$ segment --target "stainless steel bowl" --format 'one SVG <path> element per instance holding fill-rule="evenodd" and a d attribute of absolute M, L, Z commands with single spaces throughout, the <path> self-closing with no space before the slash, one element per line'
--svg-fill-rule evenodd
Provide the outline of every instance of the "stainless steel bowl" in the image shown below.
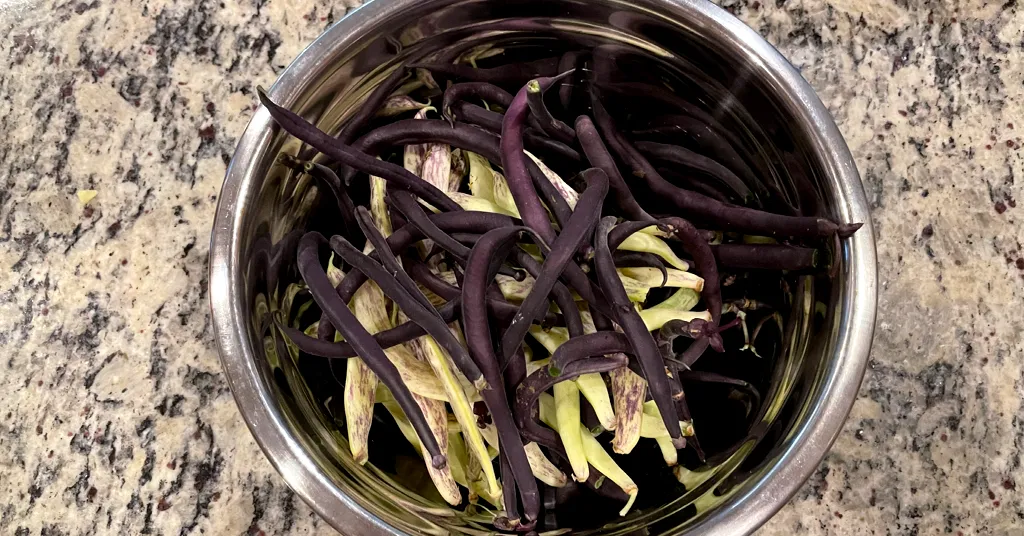
<path fill-rule="evenodd" d="M 866 226 L 839 247 L 839 274 L 831 280 L 811 280 L 799 287 L 786 352 L 776 369 L 775 434 L 754 454 L 746 452 L 682 497 L 666 497 L 664 508 L 639 513 L 594 532 L 604 534 L 676 534 L 731 535 L 751 533 L 783 505 L 815 469 L 838 434 L 856 396 L 868 356 L 876 314 L 876 266 L 874 242 L 865 195 L 849 150 L 825 107 L 795 69 L 759 35 L 716 6 L 701 0 L 467 0 L 379 0 L 368 3 L 333 26 L 298 56 L 269 91 L 273 99 L 332 130 L 397 63 L 413 54 L 488 42 L 551 37 L 583 43 L 616 42 L 643 51 L 680 77 L 696 81 L 723 119 L 735 123 L 737 133 L 774 163 L 773 174 L 785 185 L 794 171 L 811 178 L 823 211 L 838 220 L 866 222 Z M 241 413 L 265 453 L 293 489 L 335 528 L 347 534 L 443 534 L 479 531 L 447 507 L 411 493 L 382 470 L 353 464 L 323 404 L 302 382 L 295 361 L 280 343 L 263 335 L 257 322 L 263 307 L 275 307 L 290 276 L 275 269 L 289 253 L 289 232 L 317 225 L 309 210 L 316 202 L 315 191 L 300 184 L 274 163 L 279 152 L 296 152 L 297 146 L 274 126 L 266 109 L 258 109 L 241 139 L 226 176 L 213 230 L 210 289 L 215 329 L 224 369 Z"/>

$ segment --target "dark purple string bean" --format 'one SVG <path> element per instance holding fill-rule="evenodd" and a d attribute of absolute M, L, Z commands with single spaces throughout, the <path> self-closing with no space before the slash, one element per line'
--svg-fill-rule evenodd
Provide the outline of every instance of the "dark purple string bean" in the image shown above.
<path fill-rule="evenodd" d="M 719 265 L 725 268 L 751 270 L 789 270 L 793 271 L 810 270 L 820 268 L 820 259 L 821 255 L 819 249 L 773 244 L 721 244 L 709 246 Z"/>
<path fill-rule="evenodd" d="M 500 161 L 497 135 L 464 123 L 457 122 L 451 124 L 444 120 L 434 119 L 402 119 L 377 128 L 367 133 L 353 143 L 353 148 L 371 155 L 379 155 L 386 147 L 428 143 L 445 143 L 453 147 L 479 154 L 494 162 Z"/>
<path fill-rule="evenodd" d="M 586 116 L 580 116 L 576 122 L 576 132 L 581 146 L 588 160 L 592 165 L 601 169 L 608 175 L 611 188 L 614 192 L 614 201 L 629 219 L 638 220 L 649 220 L 653 219 L 638 203 L 620 173 L 616 163 L 607 149 L 591 119 Z"/>
<path fill-rule="evenodd" d="M 320 263 L 318 249 L 326 240 L 318 233 L 313 232 L 305 234 L 299 243 L 298 263 L 301 274 L 318 306 L 325 312 L 337 328 L 358 353 L 367 365 L 389 389 L 409 419 L 423 446 L 431 456 L 431 463 L 436 468 L 443 468 L 446 464 L 445 454 L 441 453 L 435 437 L 422 412 L 395 367 L 387 357 L 380 346 L 349 309 L 347 304 L 338 299 Z"/>
<path fill-rule="evenodd" d="M 810 238 L 823 238 L 838 233 L 840 237 L 848 237 L 859 228 L 861 224 L 840 224 L 821 218 L 788 216 L 770 213 L 754 209 L 729 205 L 695 192 L 688 191 L 673 185 L 663 178 L 644 156 L 629 142 L 621 134 L 612 122 L 596 96 L 592 99 L 597 124 L 620 160 L 630 168 L 633 175 L 642 178 L 652 192 L 683 211 L 724 230 L 771 236 Z"/>
<path fill-rule="evenodd" d="M 628 339 L 647 381 L 652 398 L 656 403 L 674 445 L 681 449 L 685 444 L 681 432 L 677 412 L 673 404 L 670 383 L 657 344 L 628 297 L 616 270 L 608 242 L 608 235 L 615 221 L 612 216 L 601 219 L 595 234 L 595 265 L 597 278 L 611 303 L 616 314 L 617 322 Z"/>
<path fill-rule="evenodd" d="M 505 360 L 518 348 L 526 334 L 530 325 L 542 315 L 546 307 L 549 294 L 568 263 L 572 260 L 572 256 L 587 237 L 587 233 L 593 226 L 600 214 L 601 207 L 608 190 L 608 179 L 604 172 L 595 167 L 585 172 L 588 187 L 581 196 L 573 213 L 566 225 L 551 244 L 550 252 L 543 264 L 541 272 L 535 280 L 534 285 L 507 329 L 502 335 L 500 344 L 502 356 Z"/>
<path fill-rule="evenodd" d="M 323 132 L 293 112 L 272 102 L 262 89 L 258 87 L 257 91 L 261 101 L 274 119 L 284 130 L 333 159 L 367 174 L 378 176 L 403 189 L 409 190 L 442 210 L 453 212 L 462 211 L 461 207 L 440 190 L 402 167 L 373 157 L 342 143 Z"/>
<path fill-rule="evenodd" d="M 385 268 L 392 272 L 400 285 L 428 311 L 434 311 L 433 306 L 422 293 L 402 267 L 383 234 L 378 230 L 369 211 L 361 206 L 356 209 L 356 221 L 364 235 L 374 247 L 378 259 Z"/>
<path fill-rule="evenodd" d="M 501 451 L 506 455 L 523 503 L 526 519 L 532 521 L 536 520 L 539 512 L 539 491 L 527 458 L 520 435 L 508 403 L 500 368 L 493 347 L 485 300 L 488 287 L 496 274 L 497 268 L 513 247 L 524 227 L 509 227 L 490 231 L 474 246 L 467 262 L 461 296 L 463 306 L 462 323 L 469 352 L 478 365 L 492 389 L 481 393 L 490 410 L 501 445 Z"/>
<path fill-rule="evenodd" d="M 435 294 L 448 301 L 458 299 L 461 293 L 458 287 L 450 284 L 435 273 L 427 266 L 421 262 L 414 259 L 406 259 L 405 269 L 413 279 Z M 509 322 L 518 310 L 517 306 L 505 300 L 488 297 L 487 303 L 490 311 L 495 317 L 503 322 Z M 551 320 L 555 321 L 553 315 Z"/>
<path fill-rule="evenodd" d="M 445 90 L 442 107 L 443 114 L 451 120 L 451 110 L 454 103 L 475 99 L 506 108 L 512 103 L 513 95 L 498 86 L 485 82 L 465 82 L 451 85 Z"/>
<path fill-rule="evenodd" d="M 553 116 L 544 101 L 545 92 L 536 80 L 531 80 L 527 85 L 527 101 L 530 111 L 538 121 L 543 131 L 554 139 L 567 144 L 574 144 L 576 137 L 576 133 L 570 126 Z M 571 74 L 574 70 L 565 71 Z"/>
<path fill-rule="evenodd" d="M 509 188 L 525 224 L 536 231 L 549 244 L 554 243 L 555 233 L 530 177 L 526 163 L 527 158 L 524 147 L 524 124 L 528 114 L 527 97 L 528 89 L 525 85 L 514 97 L 504 116 L 500 140 L 501 162 Z M 552 78 L 543 78 L 536 81 L 543 88 L 551 87 L 556 80 Z"/>
<path fill-rule="evenodd" d="M 622 355 L 615 355 L 608 357 L 596 357 L 588 358 L 578 355 L 575 361 L 571 361 L 564 365 L 558 376 L 551 376 L 547 367 L 539 369 L 531 374 L 517 387 L 516 396 L 516 417 L 518 426 L 524 430 L 541 428 L 545 432 L 538 432 L 545 438 L 555 437 L 557 443 L 557 435 L 549 429 L 543 428 L 536 424 L 535 418 L 538 400 L 541 394 L 553 387 L 557 383 L 577 378 L 582 375 L 594 373 L 604 373 L 621 368 L 627 365 L 628 359 Z"/>
<path fill-rule="evenodd" d="M 446 325 L 434 311 L 428 311 L 400 285 L 393 275 L 372 259 L 361 252 L 341 237 L 335 236 L 330 241 L 331 248 L 346 262 L 375 281 L 387 297 L 391 299 L 413 321 L 421 325 L 449 354 L 455 364 L 472 383 L 481 391 L 488 388 L 487 383 L 478 367 L 466 350 L 458 341 Z"/>
<path fill-rule="evenodd" d="M 609 232 L 608 239 L 609 249 L 614 253 L 625 239 L 647 227 L 656 226 L 664 228 L 656 221 L 629 221 L 623 222 L 617 225 Z"/>
<path fill-rule="evenodd" d="M 616 267 L 653 267 L 659 269 L 663 277 L 662 286 L 666 285 L 668 281 L 668 274 L 666 265 L 659 256 L 649 253 L 643 252 L 621 251 L 613 251 L 613 256 Z"/>
<path fill-rule="evenodd" d="M 548 373 L 553 377 L 561 376 L 562 369 L 570 363 L 579 360 L 608 354 L 627 353 L 632 353 L 632 347 L 628 339 L 624 334 L 613 331 L 602 331 L 573 337 L 559 346 L 551 355 L 548 367 Z"/>
<path fill-rule="evenodd" d="M 737 176 L 728 168 L 714 160 L 680 146 L 643 141 L 638 141 L 634 145 L 639 151 L 658 160 L 678 166 L 683 169 L 709 177 L 723 184 L 738 198 L 745 204 L 756 202 L 754 194 L 741 178 Z"/>
<path fill-rule="evenodd" d="M 467 102 L 456 102 L 450 107 L 452 121 L 464 122 L 481 128 L 495 135 L 500 134 L 503 114 L 489 110 L 475 104 Z"/>
<path fill-rule="evenodd" d="M 564 143 L 548 137 L 544 132 L 533 127 L 529 127 L 524 130 L 523 137 L 525 145 L 534 153 L 539 157 L 547 157 L 543 160 L 553 159 L 557 162 L 572 164 L 579 164 L 582 160 L 580 155 L 575 149 Z"/>
<path fill-rule="evenodd" d="M 495 528 L 505 531 L 512 531 L 520 529 L 521 519 L 518 507 L 517 495 L 519 491 L 507 453 L 503 450 L 499 452 L 499 465 L 502 484 L 502 499 L 505 510 L 505 514 L 494 518 L 493 523 Z"/>
<path fill-rule="evenodd" d="M 703 353 L 709 344 L 718 352 L 724 351 L 721 337 L 716 331 L 721 319 L 722 302 L 717 265 L 710 248 L 700 231 L 685 219 L 677 217 L 671 217 L 660 220 L 661 224 L 666 226 L 671 230 L 675 237 L 681 241 L 684 249 L 693 257 L 696 269 L 704 280 L 704 284 L 701 295 L 712 317 L 711 335 L 697 340 L 684 352 L 680 359 L 687 367 L 692 366 Z"/>
<path fill-rule="evenodd" d="M 345 185 L 334 171 L 324 165 L 310 161 L 303 161 L 282 153 L 281 159 L 294 169 L 302 171 L 315 179 L 320 187 L 329 191 L 335 200 L 342 222 L 344 231 L 347 236 L 351 236 L 357 227 L 354 216 L 355 206 Z"/>
<path fill-rule="evenodd" d="M 824 238 L 836 234 L 844 238 L 853 234 L 862 224 L 839 224 L 822 218 L 779 215 L 750 208 L 729 205 L 695 192 L 691 192 L 677 187 L 666 181 L 648 161 L 627 142 L 626 151 L 634 156 L 633 161 L 638 164 L 633 173 L 645 179 L 649 188 L 656 194 L 683 211 L 726 231 L 741 232 L 775 237 Z"/>
<path fill-rule="evenodd" d="M 468 211 L 433 214 L 429 218 L 440 228 L 451 231 L 484 232 L 493 228 L 501 227 L 513 224 L 513 219 L 507 216 L 486 212 Z M 414 226 L 404 225 L 386 239 L 392 252 L 401 252 L 415 242 L 424 238 Z M 346 304 L 368 278 L 361 272 L 357 270 L 348 272 L 337 287 L 337 294 Z M 327 318 L 322 315 L 320 324 L 318 328 L 318 336 L 323 340 L 330 340 L 333 336 L 333 328 Z M 393 222 L 398 223 L 397 214 L 392 214 Z M 372 252 L 370 258 L 377 258 L 378 253 Z"/>
<path fill-rule="evenodd" d="M 302 351 L 309 354 L 331 359 L 344 359 L 358 355 L 349 343 L 343 341 L 339 342 L 334 342 L 311 337 L 297 329 L 289 327 L 278 322 L 278 328 Z M 415 322 L 407 321 L 393 328 L 374 334 L 374 338 L 384 350 L 413 340 L 426 334 L 425 330 Z M 443 321 L 448 324 L 456 319 L 460 310 L 460 299 L 455 299 L 444 304 L 437 311 Z"/>
<path fill-rule="evenodd" d="M 756 174 L 734 147 L 715 129 L 696 118 L 688 115 L 671 115 L 657 118 L 657 123 L 663 127 L 634 131 L 634 135 L 642 138 L 673 139 L 684 136 L 693 140 L 701 151 L 713 157 L 739 176 L 760 195 L 769 199 L 776 198 L 784 208 L 793 209 L 777 189 L 764 183 Z M 797 215 L 794 211 L 789 215 Z"/>
<path fill-rule="evenodd" d="M 723 185 L 717 181 L 708 181 L 702 180 L 687 173 L 674 169 L 658 166 L 657 172 L 675 186 L 698 193 L 726 204 L 734 204 L 735 199 L 735 195 Z"/>
<path fill-rule="evenodd" d="M 568 288 L 560 282 L 556 282 L 552 288 L 551 295 L 562 313 L 563 320 L 570 337 L 575 337 L 584 334 L 583 323 L 577 306 Z M 511 253 L 517 263 L 536 279 L 541 275 L 543 266 L 523 249 L 515 248 Z"/>
<path fill-rule="evenodd" d="M 434 224 L 427 216 L 426 212 L 413 195 L 400 191 L 396 191 L 387 198 L 395 208 L 402 213 L 410 224 L 416 227 L 422 233 L 440 247 L 458 259 L 465 261 L 469 254 L 469 249 L 454 239 Z"/>

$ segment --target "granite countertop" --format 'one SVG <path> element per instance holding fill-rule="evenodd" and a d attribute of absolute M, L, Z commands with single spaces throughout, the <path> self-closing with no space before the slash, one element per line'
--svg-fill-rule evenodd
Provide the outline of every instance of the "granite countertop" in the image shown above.
<path fill-rule="evenodd" d="M 227 389 L 214 346 L 206 293 L 208 237 L 220 185 L 235 142 L 255 107 L 254 84 L 269 85 L 297 52 L 347 9 L 345 2 L 106 0 L 76 1 L 2 0 L 0 9 L 0 314 L 0 535 L 131 534 L 303 534 L 332 532 L 284 484 L 252 440 Z M 873 357 L 853 413 L 830 455 L 794 499 L 760 535 L 1024 534 L 1024 468 L 1024 409 L 1021 402 L 1024 265 L 1017 200 L 1024 175 L 1024 8 L 976 0 L 913 2 L 901 0 L 751 0 L 727 4 L 799 66 L 835 116 L 861 169 L 878 239 L 881 295 Z M 99 195 L 84 207 L 75 192 L 93 189 Z"/>

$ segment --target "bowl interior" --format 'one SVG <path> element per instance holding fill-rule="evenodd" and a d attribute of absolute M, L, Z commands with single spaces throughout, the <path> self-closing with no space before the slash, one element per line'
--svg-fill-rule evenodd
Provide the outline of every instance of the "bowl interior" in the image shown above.
<path fill-rule="evenodd" d="M 481 46 L 502 47 L 502 58 L 556 55 L 563 50 L 604 46 L 619 67 L 608 88 L 641 82 L 694 101 L 730 131 L 765 183 L 805 215 L 824 215 L 843 221 L 867 218 L 863 194 L 844 145 L 834 146 L 835 129 L 817 100 L 793 92 L 793 71 L 750 31 L 709 4 L 555 0 L 504 2 L 477 0 L 458 2 L 409 0 L 362 7 L 308 48 L 271 89 L 271 97 L 332 133 L 394 66 L 413 58 L 447 56 Z M 306 149 L 275 127 L 262 109 L 247 131 L 229 171 L 224 193 L 234 201 L 218 215 L 218 227 L 230 225 L 229 258 L 222 267 L 227 294 L 236 324 L 218 325 L 226 369 L 244 415 L 272 459 L 299 493 L 339 529 L 426 534 L 475 533 L 488 530 L 486 512 L 456 513 L 418 484 L 416 457 L 387 418 L 376 419 L 371 437 L 371 463 L 360 467 L 348 456 L 338 382 L 345 365 L 297 354 L 262 320 L 267 311 L 290 310 L 295 297 L 288 285 L 299 280 L 292 264 L 296 239 L 308 229 L 329 233 L 336 222 L 315 187 L 276 163 L 279 153 L 300 154 Z M 574 520 L 593 534 L 708 532 L 733 518 L 733 535 L 752 529 L 778 508 L 817 464 L 850 407 L 849 382 L 859 383 L 867 348 L 862 341 L 849 353 L 851 330 L 868 330 L 873 322 L 873 245 L 869 230 L 831 250 L 839 267 L 834 275 L 789 277 L 791 301 L 783 312 L 785 326 L 775 337 L 778 357 L 761 360 L 737 353 L 703 358 L 734 372 L 740 368 L 751 374 L 768 403 L 755 419 L 762 441 L 744 443 L 729 429 L 709 438 L 715 467 L 699 467 L 695 457 L 682 462 L 691 469 L 640 477 L 640 502 L 629 517 Z M 260 437 L 260 420 L 274 422 L 280 445 Z M 223 351 L 223 331 L 241 328 L 239 346 Z M 735 512 L 756 503 L 765 504 L 757 514 L 735 522 Z M 671 104 L 653 97 L 642 105 L 672 113 Z M 707 411 L 694 404 L 695 428 Z M 819 446 L 798 450 L 814 433 Z M 862 299 L 860 318 L 854 316 L 856 299 Z M 260 406 L 260 419 L 246 409 Z"/>

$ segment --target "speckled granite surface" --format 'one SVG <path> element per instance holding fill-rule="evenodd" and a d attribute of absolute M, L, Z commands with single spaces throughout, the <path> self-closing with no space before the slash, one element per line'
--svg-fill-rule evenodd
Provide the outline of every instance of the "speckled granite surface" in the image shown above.
<path fill-rule="evenodd" d="M 0 535 L 135 534 L 306 534 L 331 532 L 283 483 L 252 441 L 223 381 L 212 339 L 205 291 L 209 228 L 226 163 L 252 109 L 254 84 L 269 84 L 299 50 L 346 10 L 344 2 L 108 0 L 74 1 L 0 0 L 0 385 Z M 760 535 L 1024 534 L 1024 468 L 1024 409 L 1021 404 L 1024 265 L 1018 199 L 1024 174 L 1024 8 L 981 1 L 779 0 L 728 5 L 797 63 L 833 112 L 856 157 L 872 205 L 880 255 L 880 317 L 871 366 L 848 424 L 832 452 L 803 490 Z M 98 197 L 84 208 L 74 194 L 81 189 L 98 189 Z"/>

